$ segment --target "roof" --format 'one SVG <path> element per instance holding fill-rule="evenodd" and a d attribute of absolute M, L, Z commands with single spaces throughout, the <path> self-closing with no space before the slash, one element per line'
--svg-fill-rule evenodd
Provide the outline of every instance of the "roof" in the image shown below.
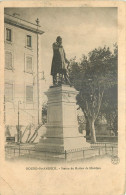
<path fill-rule="evenodd" d="M 4 22 L 6 23 L 20 28 L 34 33 L 42 34 L 45 32 L 43 31 L 40 29 L 39 29 L 41 26 L 35 24 L 22 19 L 8 14 L 4 14 Z"/>

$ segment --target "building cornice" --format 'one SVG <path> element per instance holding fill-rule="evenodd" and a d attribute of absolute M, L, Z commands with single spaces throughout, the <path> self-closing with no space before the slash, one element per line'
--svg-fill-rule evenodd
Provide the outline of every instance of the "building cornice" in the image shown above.
<path fill-rule="evenodd" d="M 37 29 L 37 25 L 36 28 L 30 26 L 17 21 L 10 19 L 5 17 L 4 20 L 5 23 L 18 27 L 22 29 L 27 30 L 34 33 L 39 34 L 43 34 L 44 32 L 44 31 Z"/>

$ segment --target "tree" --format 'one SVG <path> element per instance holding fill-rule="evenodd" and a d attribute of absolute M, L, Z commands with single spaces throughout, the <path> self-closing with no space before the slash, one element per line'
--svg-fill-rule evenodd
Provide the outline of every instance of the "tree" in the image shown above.
<path fill-rule="evenodd" d="M 79 93 L 77 97 L 77 103 L 80 107 L 82 110 L 84 114 L 86 119 L 87 119 L 90 130 L 91 140 L 94 144 L 96 141 L 95 128 L 94 124 L 96 119 L 97 118 L 100 111 L 102 101 L 105 90 L 109 89 L 116 85 L 117 83 L 117 54 L 118 56 L 117 48 L 117 44 L 113 47 L 115 48 L 113 53 L 110 51 L 109 47 L 105 47 L 92 50 L 94 51 L 89 52 L 88 56 L 83 55 L 83 56 L 80 62 L 76 62 L 76 59 L 71 60 L 71 65 L 69 71 L 69 75 L 71 82 L 75 88 L 79 91 Z"/>
<path fill-rule="evenodd" d="M 47 123 L 47 102 L 44 102 L 42 106 L 42 122 L 43 124 Z"/>
<path fill-rule="evenodd" d="M 27 142 L 29 143 L 33 143 L 36 139 L 37 138 L 39 129 L 44 125 L 45 125 L 45 124 L 47 121 L 47 103 L 45 103 L 47 102 L 43 103 L 42 108 L 42 123 L 41 123 L 35 128 L 33 133 L 30 138 L 29 138 Z"/>
<path fill-rule="evenodd" d="M 36 125 L 32 124 L 34 123 L 29 123 L 24 130 L 22 134 L 21 139 L 27 134 L 27 137 L 25 142 L 28 143 L 34 143 L 34 142 L 38 136 L 39 129 L 43 126 L 44 126 L 47 121 L 47 103 L 45 103 L 47 102 L 43 103 L 42 108 L 42 122 L 40 124 Z"/>

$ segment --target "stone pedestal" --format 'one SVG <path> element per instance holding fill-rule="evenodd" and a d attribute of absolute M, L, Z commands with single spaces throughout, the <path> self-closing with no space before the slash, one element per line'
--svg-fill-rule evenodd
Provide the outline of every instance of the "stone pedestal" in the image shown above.
<path fill-rule="evenodd" d="M 49 89 L 45 94 L 47 95 L 48 99 L 47 121 L 46 129 L 47 128 L 46 132 L 45 137 L 42 137 L 39 142 L 36 146 L 36 150 L 42 151 L 57 152 L 63 152 L 66 150 L 78 149 L 80 148 L 89 147 L 89 145 L 86 141 L 82 134 L 79 133 L 78 128 L 77 114 L 76 107 L 76 96 L 78 93 L 74 88 L 66 85 L 62 85 L 62 86 L 50 88 Z"/>

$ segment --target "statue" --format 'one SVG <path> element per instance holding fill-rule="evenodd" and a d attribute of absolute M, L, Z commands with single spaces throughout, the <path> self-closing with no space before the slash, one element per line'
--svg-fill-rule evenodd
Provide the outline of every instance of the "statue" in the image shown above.
<path fill-rule="evenodd" d="M 69 62 L 66 57 L 64 49 L 62 45 L 62 39 L 59 35 L 56 39 L 56 43 L 55 41 L 52 46 L 53 48 L 53 57 L 52 61 L 51 74 L 53 77 L 53 85 L 56 86 L 60 84 L 67 84 L 71 85 L 68 77 L 67 71 L 69 64 Z"/>

